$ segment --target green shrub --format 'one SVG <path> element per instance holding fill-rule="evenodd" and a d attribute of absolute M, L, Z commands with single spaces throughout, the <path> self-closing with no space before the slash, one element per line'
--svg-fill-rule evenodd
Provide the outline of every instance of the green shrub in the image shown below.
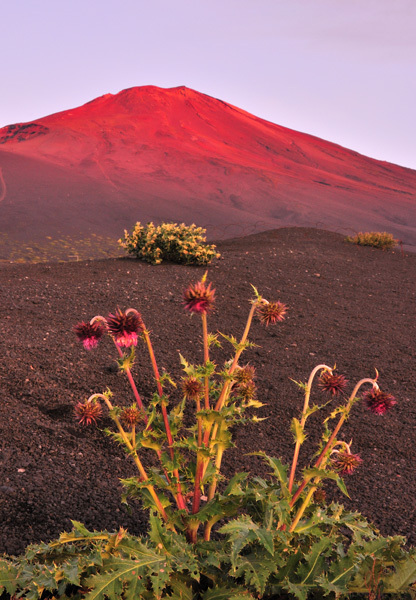
<path fill-rule="evenodd" d="M 346 241 L 359 245 L 366 246 L 371 246 L 376 248 L 380 248 L 386 250 L 394 248 L 397 244 L 398 240 L 394 239 L 393 235 L 389 233 L 383 232 L 361 232 L 353 237 L 347 237 Z"/>
<path fill-rule="evenodd" d="M 215 258 L 221 256 L 215 250 L 215 245 L 206 245 L 206 230 L 193 224 L 188 226 L 183 223 L 179 225 L 175 223 L 166 223 L 156 226 L 151 222 L 144 226 L 137 222 L 131 235 L 125 229 L 124 240 L 119 240 L 119 244 L 130 254 L 153 264 L 160 264 L 163 260 L 190 265 L 207 265 Z"/>

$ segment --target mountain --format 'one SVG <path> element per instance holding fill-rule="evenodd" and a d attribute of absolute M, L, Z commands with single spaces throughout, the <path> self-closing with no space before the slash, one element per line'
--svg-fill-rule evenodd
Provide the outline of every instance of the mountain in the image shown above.
<path fill-rule="evenodd" d="M 225 102 L 184 87 L 164 89 L 153 86 L 129 88 L 115 95 L 107 94 L 79 107 L 38 119 L 34 122 L 10 125 L 0 129 L 0 239 L 26 243 L 47 237 L 100 235 L 119 238 L 125 228 L 131 229 L 135 222 L 171 220 L 207 226 L 209 237 L 229 237 L 243 233 L 285 226 L 311 226 L 348 233 L 365 230 L 389 231 L 409 246 L 416 246 L 416 171 L 369 158 L 330 142 L 265 121 Z"/>

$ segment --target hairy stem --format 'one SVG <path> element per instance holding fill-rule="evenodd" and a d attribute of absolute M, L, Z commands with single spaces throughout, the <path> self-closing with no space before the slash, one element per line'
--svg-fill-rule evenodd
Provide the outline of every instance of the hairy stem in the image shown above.
<path fill-rule="evenodd" d="M 197 417 L 198 435 L 198 446 L 199 448 L 202 444 L 202 433 L 203 435 L 202 428 L 202 421 L 201 417 Z M 201 409 L 200 397 L 199 399 L 199 396 L 196 400 L 196 409 L 197 413 L 199 413 Z"/>
<path fill-rule="evenodd" d="M 163 401 L 163 391 L 160 379 L 160 375 L 152 345 L 150 338 L 149 331 L 145 329 L 143 335 L 147 346 L 153 369 L 159 395 L 161 399 L 161 407 L 165 430 L 168 442 L 169 453 L 172 461 L 174 461 L 175 456 L 173 446 L 173 441 L 166 407 Z M 188 511 L 185 501 L 182 494 L 179 472 L 177 468 L 173 469 L 173 473 L 177 481 L 176 488 L 176 500 L 179 509 Z"/>
<path fill-rule="evenodd" d="M 221 444 L 217 452 L 215 463 L 216 474 L 213 477 L 209 490 L 208 497 L 208 501 L 212 499 L 214 496 L 216 489 L 218 478 L 220 472 L 223 454 L 224 453 L 224 449 Z"/>
<path fill-rule="evenodd" d="M 208 364 L 209 360 L 208 331 L 207 328 L 207 318 L 206 313 L 202 313 L 203 338 L 204 356 L 204 360 L 205 366 Z M 205 406 L 205 410 L 210 410 L 209 391 L 209 378 L 207 374 L 204 379 L 204 390 Z"/>
<path fill-rule="evenodd" d="M 145 413 L 144 412 L 144 407 L 138 391 L 135 383 L 133 377 L 129 368 L 125 368 L 125 371 L 128 379 L 136 400 L 138 407 L 143 411 L 145 424 L 147 424 L 147 417 Z M 120 347 L 114 342 L 116 347 L 120 358 L 124 357 L 123 353 Z"/>
<path fill-rule="evenodd" d="M 140 474 L 142 481 L 148 481 L 149 478 L 139 458 L 135 449 L 130 442 L 126 433 L 119 420 L 116 416 L 113 416 L 114 421 L 125 444 L 131 454 Z M 163 519 L 167 522 L 169 521 L 168 517 L 162 504 L 161 503 L 153 485 L 149 484 L 146 487 L 154 500 L 155 504 Z M 99 398 L 103 399 L 110 411 L 112 411 L 114 407 L 108 398 L 102 394 L 93 394 L 89 399 Z"/>
<path fill-rule="evenodd" d="M 239 345 L 242 346 L 246 343 L 252 322 L 253 317 L 259 301 L 253 301 L 247 320 L 245 328 Z M 223 407 L 228 398 L 231 389 L 232 383 L 231 381 L 226 381 L 223 387 L 215 407 L 215 409 L 218 413 Z M 233 362 L 228 370 L 228 374 L 231 375 L 237 367 L 239 359 L 245 347 L 240 347 L 236 352 Z M 210 442 L 210 437 L 212 428 L 212 424 L 207 427 L 204 433 L 204 445 L 207 446 Z M 218 425 L 216 423 L 212 433 L 211 444 L 215 441 L 218 430 Z M 209 459 L 205 459 L 203 472 L 204 474 L 208 465 Z"/>
<path fill-rule="evenodd" d="M 299 521 L 304 513 L 310 502 L 314 493 L 318 486 L 314 484 L 308 491 L 308 493 L 306 497 L 298 511 L 289 529 L 289 532 L 292 533 L 296 527 Z M 319 483 L 320 477 L 315 479 L 316 484 Z"/>
<path fill-rule="evenodd" d="M 320 364 L 312 370 L 306 387 L 304 403 L 300 424 L 302 432 L 307 419 L 307 410 L 309 406 L 310 396 L 313 380 L 318 371 L 323 370 L 328 370 L 332 375 L 332 369 L 324 364 Z M 301 440 L 297 440 L 296 443 L 293 457 L 290 475 L 289 479 L 288 488 L 289 492 L 293 491 L 292 490 L 295 474 L 299 453 L 301 444 Z"/>

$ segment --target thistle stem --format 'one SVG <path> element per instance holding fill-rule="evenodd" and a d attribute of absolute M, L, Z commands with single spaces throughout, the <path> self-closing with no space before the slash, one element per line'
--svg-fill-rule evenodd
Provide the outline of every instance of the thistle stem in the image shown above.
<path fill-rule="evenodd" d="M 245 344 L 250 330 L 254 314 L 259 301 L 253 301 L 247 320 L 246 324 L 240 343 L 240 347 L 236 352 L 233 362 L 228 371 L 228 374 L 231 375 L 237 367 L 239 359 L 244 349 L 243 345 Z M 215 409 L 218 413 L 222 409 L 228 398 L 232 383 L 231 381 L 226 381 L 216 404 Z M 212 428 L 212 424 L 209 424 L 204 433 L 204 445 L 207 446 L 210 442 L 210 436 Z M 212 434 L 211 441 L 211 445 L 215 441 L 219 425 L 215 424 Z M 203 470 L 203 474 L 204 474 L 208 465 L 209 459 L 205 459 Z"/>
<path fill-rule="evenodd" d="M 379 389 L 376 380 L 369 378 L 364 378 L 357 383 L 348 401 L 344 411 L 320 455 L 315 463 L 314 468 L 319 468 L 321 465 L 327 454 L 331 450 L 335 438 L 343 424 L 348 417 L 356 397 L 358 391 L 361 386 L 366 383 L 371 383 L 375 389 Z M 312 477 L 305 477 L 298 488 L 291 501 L 289 506 L 293 506 Z"/>
<path fill-rule="evenodd" d="M 147 482 L 149 478 L 139 458 L 135 449 L 130 442 L 126 433 L 117 416 L 113 416 L 114 420 L 126 446 L 129 450 L 138 469 L 142 480 Z M 169 520 L 164 508 L 163 507 L 153 485 L 150 484 L 146 486 L 154 501 L 157 508 L 165 521 L 168 522 Z M 94 394 L 88 399 L 91 400 L 97 397 L 103 399 L 110 411 L 112 411 L 114 407 L 108 398 L 103 394 Z"/>
<path fill-rule="evenodd" d="M 208 332 L 207 327 L 207 318 L 206 313 L 202 313 L 203 338 L 204 354 L 204 361 L 206 367 L 210 359 L 209 358 Z M 204 388 L 205 396 L 205 410 L 210 410 L 209 391 L 209 379 L 208 375 L 205 375 L 205 390 Z"/>
<path fill-rule="evenodd" d="M 204 531 L 204 539 L 205 541 L 209 541 L 210 540 L 211 532 L 214 522 L 208 521 L 205 526 Z"/>
<path fill-rule="evenodd" d="M 205 542 L 210 540 L 211 532 L 213 525 L 221 519 L 221 517 L 220 516 L 216 516 L 206 522 L 204 530 L 204 538 Z"/>
<path fill-rule="evenodd" d="M 133 378 L 131 372 L 130 368 L 126 368 L 125 371 L 128 379 L 136 400 L 138 407 L 144 412 L 144 408 L 143 404 L 141 400 L 140 396 Z M 113 340 L 119 354 L 120 358 L 121 358 L 125 357 L 121 349 L 114 340 Z M 144 418 L 146 424 L 147 422 L 147 417 L 144 413 Z"/>
<path fill-rule="evenodd" d="M 202 444 L 202 421 L 201 417 L 197 417 L 198 435 L 198 446 L 199 448 Z M 196 408 L 198 414 L 201 410 L 201 406 L 199 396 L 196 400 Z"/>
<path fill-rule="evenodd" d="M 218 477 L 220 471 L 224 449 L 222 446 L 218 449 L 215 462 L 215 466 L 216 472 L 214 476 L 213 477 L 209 490 L 208 497 L 208 501 L 212 500 L 214 496 L 216 489 Z"/>
<path fill-rule="evenodd" d="M 173 438 L 171 432 L 167 411 L 163 399 L 163 389 L 160 380 L 160 376 L 148 329 L 144 329 L 143 334 L 148 350 L 152 365 L 157 386 L 159 396 L 161 400 L 161 407 L 165 430 L 168 442 L 169 453 L 172 461 L 174 461 L 175 456 L 173 446 Z M 176 467 L 174 470 L 173 468 L 173 473 L 177 481 L 176 501 L 179 509 L 188 511 L 185 501 L 182 494 L 179 471 Z"/>
<path fill-rule="evenodd" d="M 312 498 L 313 494 L 317 490 L 317 485 L 310 488 L 306 497 L 298 511 L 289 529 L 289 532 L 292 533 L 296 527 L 299 521 L 304 513 Z M 315 484 L 319 483 L 320 478 L 319 477 L 315 479 Z"/>
<path fill-rule="evenodd" d="M 308 493 L 297 513 L 289 529 L 289 532 L 292 533 L 296 527 L 299 521 L 303 515 L 311 500 L 313 495 L 316 490 L 321 479 L 318 475 L 313 481 L 313 485 L 308 491 Z M 321 468 L 325 468 L 328 459 L 328 455 L 325 455 L 325 457 L 321 464 Z M 344 442 L 335 442 L 334 447 L 338 444 L 342 444 Z"/>
<path fill-rule="evenodd" d="M 319 371 L 323 369 L 329 371 L 332 375 L 332 369 L 324 364 L 320 364 L 312 370 L 306 387 L 304 403 L 300 425 L 302 432 L 307 419 L 307 410 L 309 406 L 310 396 L 312 384 L 315 376 Z M 296 441 L 289 480 L 288 487 L 289 492 L 293 491 L 292 490 L 296 468 L 298 460 L 300 448 L 302 442 L 299 440 Z"/>
<path fill-rule="evenodd" d="M 128 367 L 125 371 L 131 386 L 136 399 L 136 401 L 143 414 L 143 420 L 147 428 L 148 418 L 146 414 L 139 394 L 131 373 L 131 371 Z M 114 342 L 117 349 L 120 357 L 123 358 L 123 353 L 118 345 Z M 163 469 L 168 484 L 170 484 L 170 480 L 166 469 Z M 159 460 L 161 460 L 161 450 L 156 451 Z M 128 309 L 131 311 L 138 312 L 134 309 Z M 135 430 L 133 434 L 135 441 Z M 151 430 L 151 426 L 149 429 Z"/>
<path fill-rule="evenodd" d="M 204 467 L 204 461 L 200 453 L 198 451 L 197 457 L 195 477 L 195 482 L 193 499 L 192 508 L 192 514 L 198 513 L 200 505 L 201 495 L 201 482 L 203 477 Z M 190 534 L 190 539 L 192 543 L 196 543 L 197 539 L 197 534 L 200 522 L 199 520 L 195 520 L 189 530 Z"/>
<path fill-rule="evenodd" d="M 231 386 L 231 381 L 226 381 L 223 387 L 220 395 L 215 406 L 215 410 L 218 412 L 222 409 L 228 397 Z M 249 313 L 244 331 L 239 345 L 241 346 L 246 342 L 258 301 L 253 302 L 253 303 Z M 231 375 L 237 366 L 240 357 L 244 349 L 242 346 L 239 350 L 237 350 L 232 364 L 227 373 Z M 204 439 L 205 445 L 208 445 L 210 433 L 211 433 L 212 425 L 207 428 L 204 434 Z M 217 428 L 215 428 L 215 435 L 217 431 Z"/>

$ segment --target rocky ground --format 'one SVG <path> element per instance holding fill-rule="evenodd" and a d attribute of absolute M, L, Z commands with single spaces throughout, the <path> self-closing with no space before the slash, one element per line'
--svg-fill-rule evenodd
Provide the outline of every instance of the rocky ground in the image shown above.
<path fill-rule="evenodd" d="M 258 414 L 269 419 L 235 431 L 236 448 L 225 454 L 225 473 L 249 469 L 257 474 L 267 472 L 257 458 L 246 454 L 258 449 L 290 461 L 294 443 L 288 429 L 292 418 L 299 415 L 304 396 L 290 378 L 305 381 L 313 367 L 322 362 L 334 366 L 349 379 L 349 391 L 361 377 L 373 377 L 378 368 L 381 388 L 397 397 L 397 405 L 383 417 L 371 414 L 362 402 L 356 405 L 342 435 L 364 462 L 346 482 L 352 499 L 342 500 L 348 508 L 360 511 L 377 525 L 383 534 L 404 534 L 412 545 L 416 542 L 415 512 L 416 398 L 415 368 L 416 310 L 415 302 L 416 256 L 399 250 L 387 252 L 346 244 L 340 235 L 314 229 L 288 228 L 219 243 L 222 258 L 208 268 L 208 277 L 216 289 L 216 309 L 209 319 L 209 330 L 241 336 L 254 284 L 266 299 L 278 299 L 289 306 L 286 320 L 276 326 L 266 328 L 256 321 L 249 338 L 258 346 L 247 351 L 245 359 L 256 368 L 259 399 L 267 404 Z M 180 375 L 179 351 L 191 361 L 202 360 L 200 320 L 186 313 L 182 305 L 183 289 L 203 276 L 204 269 L 164 263 L 156 267 L 128 258 L 57 264 L 0 264 L 0 401 L 1 497 L 0 552 L 19 554 L 28 543 L 50 540 L 71 527 L 71 519 L 81 521 L 89 528 L 113 530 L 121 526 L 136 534 L 146 531 L 146 516 L 137 503 L 129 514 L 120 501 L 122 489 L 118 479 L 135 474 L 132 462 L 100 428 L 79 426 L 74 418 L 74 405 L 91 394 L 111 387 L 116 403 L 131 404 L 132 398 L 128 382 L 115 366 L 114 347 L 108 339 L 92 352 L 85 351 L 72 332 L 76 322 L 132 306 L 140 310 L 151 335 L 159 363 L 176 377 Z M 145 402 L 153 392 L 152 374 L 144 351 L 138 351 L 134 375 Z M 307 442 L 303 447 L 302 464 L 306 464 L 321 434 L 320 416 L 311 416 Z M 213 358 L 219 363 L 230 356 L 226 342 Z M 339 493 L 328 485 L 327 494 L 340 500 Z"/>

